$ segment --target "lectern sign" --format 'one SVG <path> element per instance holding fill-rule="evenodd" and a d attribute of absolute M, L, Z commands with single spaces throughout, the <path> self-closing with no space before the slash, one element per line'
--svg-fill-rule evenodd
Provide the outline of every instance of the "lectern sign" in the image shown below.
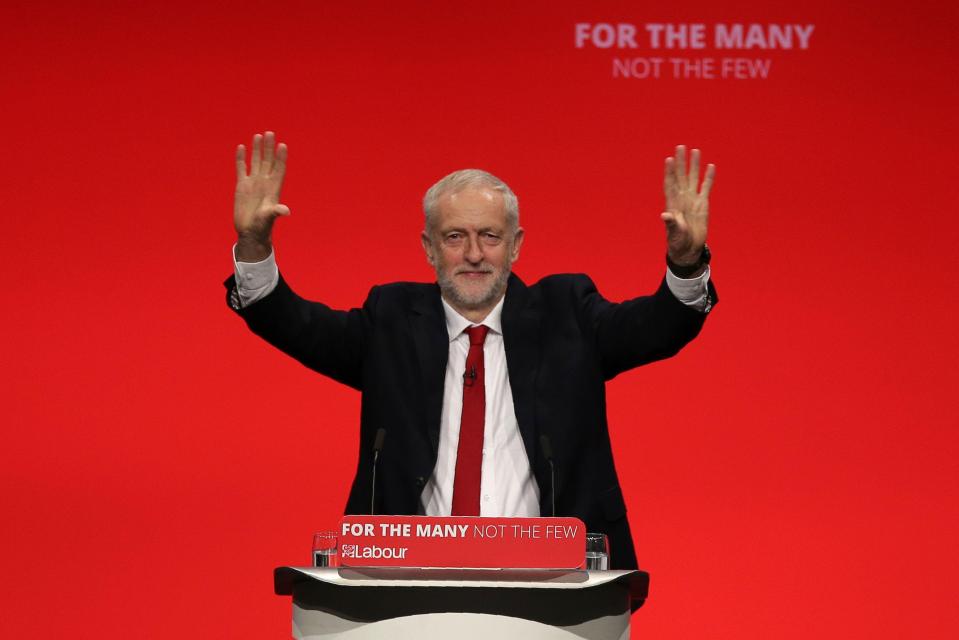
<path fill-rule="evenodd" d="M 342 518 L 339 530 L 340 563 L 344 566 L 478 568 L 527 568 L 572 569 L 584 566 L 585 526 L 578 518 L 496 518 L 474 517 L 376 516 L 354 515 Z"/>

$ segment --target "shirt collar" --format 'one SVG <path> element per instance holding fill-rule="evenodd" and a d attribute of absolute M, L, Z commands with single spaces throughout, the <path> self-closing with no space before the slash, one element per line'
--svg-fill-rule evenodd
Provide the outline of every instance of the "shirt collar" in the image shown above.
<path fill-rule="evenodd" d="M 505 294 L 485 318 L 480 323 L 475 323 L 464 317 L 449 305 L 445 300 L 441 298 L 443 306 L 448 334 L 450 342 L 458 338 L 468 327 L 476 325 L 485 325 L 493 332 L 502 335 L 502 320 L 501 322 L 502 311 L 505 299 Z"/>

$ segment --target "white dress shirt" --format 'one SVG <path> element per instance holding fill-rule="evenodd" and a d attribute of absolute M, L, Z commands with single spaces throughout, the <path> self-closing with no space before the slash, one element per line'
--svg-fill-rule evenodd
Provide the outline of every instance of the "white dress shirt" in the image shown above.
<path fill-rule="evenodd" d="M 485 382 L 485 415 L 479 515 L 487 517 L 499 516 L 528 517 L 539 516 L 539 489 L 533 475 L 515 415 L 511 389 L 509 382 L 501 319 L 504 297 L 480 324 L 490 328 L 483 345 Z M 422 511 L 427 515 L 450 515 L 463 400 L 463 378 L 470 341 L 464 330 L 475 325 L 442 300 L 450 344 L 445 380 L 437 460 L 432 476 L 421 494 Z"/>
<path fill-rule="evenodd" d="M 509 382 L 501 320 L 504 297 L 481 323 L 490 329 L 484 343 L 484 361 L 486 402 L 481 487 L 480 515 L 488 517 L 518 517 L 539 516 L 539 488 L 533 475 L 515 415 L 511 389 Z M 463 399 L 463 375 L 470 342 L 464 330 L 474 325 L 442 300 L 450 343 L 445 380 L 437 460 L 431 477 L 421 495 L 421 511 L 429 516 L 450 515 Z M 273 253 L 261 262 L 252 263 L 236 262 L 234 245 L 234 260 L 236 279 L 236 306 L 245 307 L 268 295 L 276 286 L 279 276 Z M 679 301 L 700 311 L 708 311 L 707 285 L 711 271 L 707 268 L 698 278 L 681 279 L 666 270 L 667 287 Z"/>

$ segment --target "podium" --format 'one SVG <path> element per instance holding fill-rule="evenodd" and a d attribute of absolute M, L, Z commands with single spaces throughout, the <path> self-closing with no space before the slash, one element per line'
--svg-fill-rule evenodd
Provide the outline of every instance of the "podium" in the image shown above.
<path fill-rule="evenodd" d="M 498 640 L 502 638 L 624 640 L 629 638 L 630 614 L 643 604 L 648 593 L 649 575 L 641 571 L 417 569 L 385 568 L 315 568 L 279 567 L 274 570 L 274 593 L 292 596 L 293 638 L 308 640 L 335 639 L 349 640 L 453 638 L 457 640 Z"/>

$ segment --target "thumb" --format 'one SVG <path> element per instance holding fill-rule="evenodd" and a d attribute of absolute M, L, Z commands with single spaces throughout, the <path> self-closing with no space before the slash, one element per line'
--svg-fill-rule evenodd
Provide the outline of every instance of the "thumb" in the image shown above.
<path fill-rule="evenodd" d="M 669 232 L 673 232 L 681 228 L 682 222 L 676 214 L 675 212 L 669 211 L 665 211 L 661 213 L 661 218 L 664 222 Z"/>
<path fill-rule="evenodd" d="M 290 216 L 291 212 L 288 206 L 282 204 L 278 204 L 273 206 L 271 213 L 275 216 Z"/>

